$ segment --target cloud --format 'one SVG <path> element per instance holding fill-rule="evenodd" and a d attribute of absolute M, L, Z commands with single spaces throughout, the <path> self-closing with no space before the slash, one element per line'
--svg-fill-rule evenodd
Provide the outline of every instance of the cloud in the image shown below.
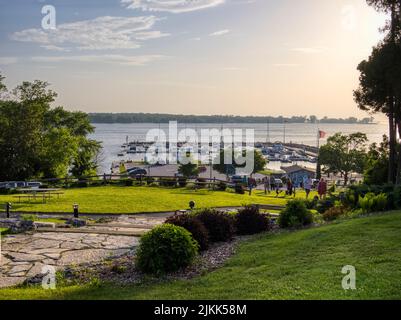
<path fill-rule="evenodd" d="M 18 62 L 18 59 L 15 57 L 0 57 L 0 65 L 9 65 L 14 64 Z"/>
<path fill-rule="evenodd" d="M 80 55 L 78 56 L 42 56 L 32 57 L 32 61 L 42 63 L 76 62 L 95 63 L 103 63 L 116 64 L 128 66 L 144 66 L 154 61 L 160 60 L 165 58 L 165 56 L 159 55 L 146 55 L 136 56 L 114 55 Z"/>
<path fill-rule="evenodd" d="M 306 54 L 314 54 L 321 53 L 327 50 L 327 48 L 318 46 L 314 47 L 307 47 L 293 48 L 292 51 L 298 52 Z"/>
<path fill-rule="evenodd" d="M 48 50 L 67 51 L 74 47 L 80 50 L 95 50 L 118 49 L 134 49 L 140 47 L 142 41 L 163 37 L 169 35 L 159 31 L 151 30 L 155 24 L 159 19 L 154 16 L 126 17 L 118 17 L 104 16 L 91 20 L 87 20 L 68 23 L 58 25 L 56 30 L 28 29 L 11 34 L 11 39 L 23 42 L 30 42 L 37 43 Z"/>
<path fill-rule="evenodd" d="M 210 36 L 221 36 L 229 33 L 231 31 L 228 29 L 223 29 L 225 30 L 221 30 L 211 33 Z"/>
<path fill-rule="evenodd" d="M 190 12 L 217 6 L 223 4 L 226 0 L 122 0 L 120 1 L 130 9 L 140 9 L 144 11 L 157 11 L 175 13 L 181 13 Z"/>

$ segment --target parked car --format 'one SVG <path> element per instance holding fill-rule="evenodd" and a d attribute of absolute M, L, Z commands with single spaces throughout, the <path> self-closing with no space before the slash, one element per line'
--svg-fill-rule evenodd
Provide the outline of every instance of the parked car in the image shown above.
<path fill-rule="evenodd" d="M 146 170 L 141 168 L 136 168 L 138 169 L 134 170 L 128 172 L 129 176 L 134 177 L 138 176 L 142 176 L 147 175 L 147 171 Z"/>
<path fill-rule="evenodd" d="M 42 185 L 42 183 L 40 182 L 27 182 L 26 187 L 31 188 L 40 188 Z"/>
<path fill-rule="evenodd" d="M 0 189 L 8 189 L 27 188 L 38 188 L 43 184 L 39 182 L 34 182 L 16 181 L 12 181 L 10 182 L 1 182 L 0 185 Z"/>

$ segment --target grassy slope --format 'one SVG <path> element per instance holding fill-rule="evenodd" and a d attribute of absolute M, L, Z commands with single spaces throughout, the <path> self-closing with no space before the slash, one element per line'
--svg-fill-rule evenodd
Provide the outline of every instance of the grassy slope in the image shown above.
<path fill-rule="evenodd" d="M 152 212 L 173 211 L 188 208 L 189 201 L 195 200 L 197 208 L 212 207 L 237 206 L 253 203 L 281 205 L 285 204 L 288 199 L 280 198 L 275 198 L 275 196 L 265 196 L 263 191 L 254 191 L 253 196 L 245 195 L 238 195 L 233 193 L 202 190 L 195 191 L 184 189 L 176 189 L 145 187 L 128 187 L 109 186 L 105 187 L 97 187 L 65 190 L 65 194 L 57 198 L 53 198 L 44 205 L 39 198 L 36 202 L 31 202 L 25 201 L 20 204 L 17 199 L 12 196 L 0 196 L 0 203 L 13 202 L 13 210 L 40 212 L 71 212 L 73 203 L 79 203 L 81 213 L 125 213 Z M 304 193 L 299 192 L 299 197 L 305 197 Z"/>
<path fill-rule="evenodd" d="M 87 286 L 62 288 L 52 292 L 39 289 L 14 289 L 0 290 L 0 299 L 44 299 L 48 298 L 67 299 L 315 299 L 401 299 L 401 212 L 393 212 L 388 214 L 366 218 L 356 219 L 312 229 L 277 235 L 262 235 L 241 245 L 236 255 L 222 269 L 191 280 L 118 288 L 108 285 L 97 288 Z M 344 265 L 354 265 L 357 270 L 357 290 L 345 292 L 341 286 L 342 275 L 341 270 Z"/>

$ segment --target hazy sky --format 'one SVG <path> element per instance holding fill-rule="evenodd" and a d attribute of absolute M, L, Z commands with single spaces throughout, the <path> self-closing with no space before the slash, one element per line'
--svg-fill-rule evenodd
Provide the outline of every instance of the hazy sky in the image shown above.
<path fill-rule="evenodd" d="M 148 112 L 202 114 L 276 115 L 365 116 L 353 103 L 352 90 L 358 86 L 357 64 L 369 55 L 372 47 L 381 37 L 378 28 L 384 24 L 385 18 L 366 5 L 365 0 L 102 0 L 13 0 L 0 0 L 0 69 L 7 78 L 7 86 L 12 87 L 24 80 L 48 80 L 59 94 L 57 102 L 68 109 L 92 112 Z M 56 10 L 56 30 L 42 30 L 43 5 L 53 5 Z"/>

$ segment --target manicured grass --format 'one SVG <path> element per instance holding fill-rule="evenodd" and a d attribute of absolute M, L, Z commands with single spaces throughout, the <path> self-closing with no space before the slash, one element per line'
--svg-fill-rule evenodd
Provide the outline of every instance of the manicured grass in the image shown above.
<path fill-rule="evenodd" d="M 124 213 L 155 212 L 174 211 L 188 208 L 189 201 L 194 200 L 197 208 L 235 206 L 240 206 L 246 204 L 261 204 L 284 205 L 290 197 L 286 198 L 282 197 L 277 198 L 273 195 L 266 196 L 263 191 L 254 191 L 252 196 L 234 194 L 234 193 L 203 190 L 174 189 L 153 187 L 133 187 L 106 186 L 102 187 L 95 187 L 76 189 L 69 189 L 65 190 L 65 194 L 59 198 L 55 197 L 49 200 L 44 205 L 40 199 L 35 201 L 18 203 L 18 199 L 10 195 L 6 196 L 0 196 L 0 203 L 11 202 L 13 210 L 24 212 L 72 212 L 72 205 L 75 203 L 79 204 L 80 213 Z M 297 196 L 302 197 L 306 196 L 302 191 Z"/>
<path fill-rule="evenodd" d="M 221 269 L 190 280 L 169 281 L 158 284 L 148 284 L 123 287 L 116 287 L 112 285 L 103 285 L 99 287 L 87 286 L 77 286 L 60 288 L 53 291 L 46 291 L 39 288 L 25 288 L 0 290 L 0 299 L 181 299 L 394 299 L 401 299 L 401 212 L 393 212 L 376 216 L 345 221 L 317 228 L 293 232 L 286 232 L 277 235 L 269 234 L 261 235 L 240 245 L 238 252 Z M 342 289 L 341 282 L 344 275 L 340 272 L 344 265 L 353 265 L 356 269 L 356 291 L 346 291 Z"/>

